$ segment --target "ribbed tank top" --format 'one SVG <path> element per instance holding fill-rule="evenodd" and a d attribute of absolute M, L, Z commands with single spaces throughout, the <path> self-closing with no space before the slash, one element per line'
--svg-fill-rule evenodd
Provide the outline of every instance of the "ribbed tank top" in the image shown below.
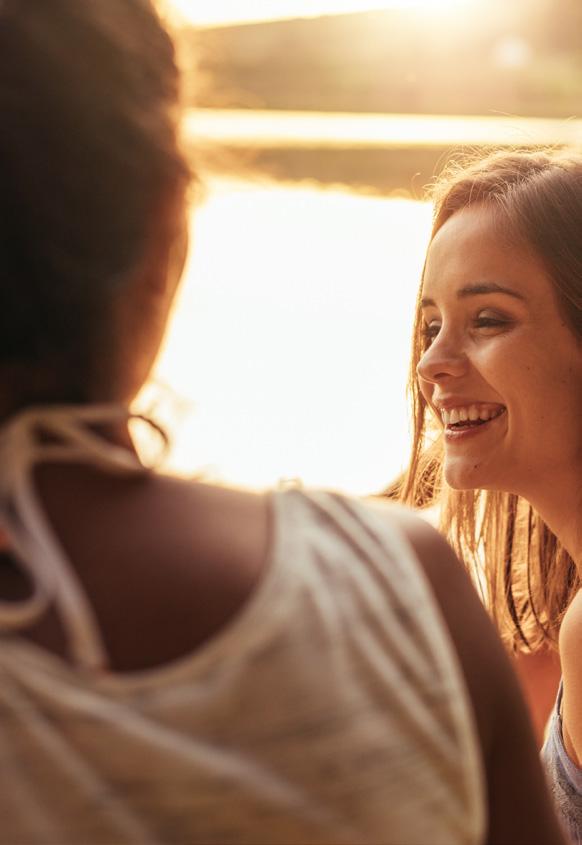
<path fill-rule="evenodd" d="M 582 770 L 571 760 L 566 751 L 563 739 L 561 717 L 561 706 L 564 686 L 560 683 L 556 704 L 552 713 L 545 742 L 542 751 L 542 757 L 545 767 L 548 781 L 553 796 L 556 809 L 564 826 L 574 845 L 582 845 Z"/>

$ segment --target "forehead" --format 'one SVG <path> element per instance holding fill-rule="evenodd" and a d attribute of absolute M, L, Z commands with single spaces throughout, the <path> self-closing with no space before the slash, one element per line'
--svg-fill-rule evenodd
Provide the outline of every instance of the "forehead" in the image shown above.
<path fill-rule="evenodd" d="M 429 247 L 423 280 L 423 296 L 436 300 L 446 298 L 465 286 L 492 283 L 511 288 L 528 301 L 548 304 L 555 296 L 551 280 L 541 258 L 523 241 L 516 237 L 510 238 L 503 229 L 504 223 L 495 215 L 493 210 L 483 205 L 474 205 L 454 213 L 435 235 Z"/>

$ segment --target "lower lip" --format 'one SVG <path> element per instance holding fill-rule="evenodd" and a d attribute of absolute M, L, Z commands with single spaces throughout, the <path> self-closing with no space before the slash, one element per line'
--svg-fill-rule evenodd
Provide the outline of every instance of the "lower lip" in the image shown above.
<path fill-rule="evenodd" d="M 497 416 L 480 425 L 463 429 L 455 429 L 445 428 L 445 438 L 448 443 L 457 443 L 477 436 L 489 430 L 491 426 L 503 418 L 506 414 L 505 410 Z"/>

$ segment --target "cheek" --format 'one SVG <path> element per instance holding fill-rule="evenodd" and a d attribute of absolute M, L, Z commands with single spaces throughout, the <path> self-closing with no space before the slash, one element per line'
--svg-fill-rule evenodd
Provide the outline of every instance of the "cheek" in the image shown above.
<path fill-rule="evenodd" d="M 425 422 L 431 427 L 436 421 L 438 425 L 442 425 L 442 421 L 440 415 L 433 406 L 432 398 L 435 387 L 433 384 L 418 377 L 417 382 L 420 394 L 426 407 L 425 414 Z"/>
<path fill-rule="evenodd" d="M 523 424 L 532 428 L 547 428 L 548 432 L 568 426 L 573 419 L 580 419 L 579 415 L 582 405 L 579 392 L 573 389 L 573 381 L 567 365 L 563 360 L 554 360 L 549 356 L 534 361 L 524 362 L 516 373 L 511 383 L 511 392 L 515 400 Z"/>
<path fill-rule="evenodd" d="M 432 397 L 435 385 L 425 380 L 418 376 L 417 382 L 420 392 L 422 396 L 428 405 L 430 405 L 432 401 Z"/>

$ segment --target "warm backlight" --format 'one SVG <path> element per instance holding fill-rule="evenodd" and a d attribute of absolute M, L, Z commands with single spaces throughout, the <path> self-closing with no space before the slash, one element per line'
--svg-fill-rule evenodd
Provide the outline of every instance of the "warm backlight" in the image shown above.
<path fill-rule="evenodd" d="M 178 15 L 182 21 L 200 26 L 218 26 L 263 20 L 300 17 L 316 17 L 322 15 L 359 12 L 397 8 L 403 10 L 407 8 L 438 12 L 472 4 L 476 0 L 386 0 L 382 2 L 371 0 L 261 0 L 203 0 L 166 0 L 167 7 Z"/>

